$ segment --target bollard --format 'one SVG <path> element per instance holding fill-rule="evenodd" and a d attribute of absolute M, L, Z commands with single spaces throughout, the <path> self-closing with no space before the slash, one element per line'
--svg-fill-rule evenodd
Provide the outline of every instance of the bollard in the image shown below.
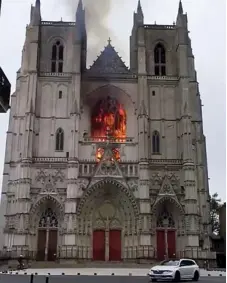
<path fill-rule="evenodd" d="M 33 273 L 32 275 L 31 273 L 30 279 L 30 283 L 33 283 L 34 277 Z"/>
<path fill-rule="evenodd" d="M 45 283 L 49 283 L 49 276 L 46 276 L 46 278 Z"/>

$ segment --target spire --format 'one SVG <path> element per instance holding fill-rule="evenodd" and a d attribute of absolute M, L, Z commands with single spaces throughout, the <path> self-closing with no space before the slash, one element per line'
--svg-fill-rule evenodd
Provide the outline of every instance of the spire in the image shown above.
<path fill-rule="evenodd" d="M 79 0 L 77 8 L 76 16 L 78 19 L 78 15 L 80 18 L 83 12 L 83 4 L 82 0 Z"/>
<path fill-rule="evenodd" d="M 141 13 L 142 12 L 142 8 L 140 0 L 138 0 L 137 11 L 137 13 Z"/>
<path fill-rule="evenodd" d="M 31 23 L 32 25 L 37 26 L 40 24 L 41 18 L 41 5 L 40 0 L 36 0 L 35 5 L 36 6 L 31 6 Z"/>
<path fill-rule="evenodd" d="M 79 0 L 77 9 L 76 14 L 76 22 L 78 26 L 81 33 L 83 32 L 81 31 L 85 29 L 85 10 L 83 8 L 83 4 L 82 0 Z"/>
<path fill-rule="evenodd" d="M 182 1 L 180 0 L 179 4 L 178 13 L 180 15 L 184 14 L 183 13 L 183 8 Z"/>
<path fill-rule="evenodd" d="M 137 22 L 143 24 L 144 21 L 144 17 L 141 4 L 140 0 L 138 0 L 137 11 Z"/>
<path fill-rule="evenodd" d="M 84 1 L 80 0 L 79 1 L 77 8 L 77 12 L 82 11 L 83 11 L 83 2 Z"/>

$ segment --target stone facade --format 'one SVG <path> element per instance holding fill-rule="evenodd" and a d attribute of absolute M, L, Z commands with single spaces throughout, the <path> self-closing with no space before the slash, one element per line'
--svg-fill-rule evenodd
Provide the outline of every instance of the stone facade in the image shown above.
<path fill-rule="evenodd" d="M 57 231 L 57 251 L 64 252 L 71 250 L 79 258 L 93 259 L 94 255 L 94 231 L 105 231 L 105 259 L 109 261 L 110 237 L 109 231 L 116 230 L 121 232 L 121 259 L 138 258 L 138 250 L 144 256 L 145 249 L 153 258 L 160 254 L 156 232 L 165 232 L 165 255 L 173 256 L 182 254 L 196 258 L 211 258 L 209 236 L 209 196 L 205 137 L 203 133 L 201 102 L 190 39 L 188 35 L 187 18 L 180 2 L 176 25 L 145 25 L 140 2 L 134 17 L 134 22 L 130 39 L 130 68 L 126 67 L 109 41 L 103 52 L 90 69 L 86 69 L 86 51 L 87 41 L 84 11 L 80 0 L 76 16 L 76 22 L 53 22 L 41 21 L 39 0 L 32 6 L 30 23 L 27 27 L 21 67 L 17 74 L 16 92 L 12 95 L 9 126 L 7 134 L 1 213 L 4 227 L 1 248 L 30 250 L 35 251 L 39 249 L 38 232 L 43 229 Z M 126 113 L 126 128 L 124 138 L 107 134 L 99 137 L 92 135 L 93 127 L 92 112 L 100 100 L 106 102 L 108 96 L 110 106 L 116 108 L 119 103 L 124 110 L 119 111 L 119 119 L 123 119 L 122 113 Z M 174 231 L 174 240 L 168 243 L 167 235 L 168 231 Z M 98 161 L 97 153 L 100 148 L 102 152 Z M 48 252 L 47 244 L 44 244 L 46 256 Z M 117 150 L 119 158 L 113 153 Z M 84 250 L 89 251 L 84 257 Z"/>

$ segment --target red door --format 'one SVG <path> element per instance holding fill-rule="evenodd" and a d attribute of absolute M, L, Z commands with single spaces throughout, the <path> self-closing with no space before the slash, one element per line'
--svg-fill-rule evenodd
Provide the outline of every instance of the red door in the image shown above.
<path fill-rule="evenodd" d="M 45 259 L 45 252 L 46 236 L 46 230 L 39 230 L 38 233 L 38 237 L 37 254 L 37 261 L 44 261 Z"/>
<path fill-rule="evenodd" d="M 103 230 L 97 230 L 93 232 L 93 260 L 98 261 L 105 261 L 105 231 Z"/>
<path fill-rule="evenodd" d="M 109 260 L 112 261 L 121 261 L 121 230 L 110 230 L 109 235 Z"/>
<path fill-rule="evenodd" d="M 167 235 L 168 249 L 168 254 L 169 258 L 175 258 L 176 256 L 176 244 L 175 231 L 170 231 L 172 230 L 168 231 Z"/>
<path fill-rule="evenodd" d="M 49 237 L 48 254 L 48 261 L 54 261 L 56 260 L 57 248 L 57 230 L 50 230 L 49 233 Z"/>
<path fill-rule="evenodd" d="M 165 232 L 161 230 L 157 230 L 156 232 L 157 242 L 157 259 L 161 261 L 162 260 L 164 260 L 165 256 Z"/>

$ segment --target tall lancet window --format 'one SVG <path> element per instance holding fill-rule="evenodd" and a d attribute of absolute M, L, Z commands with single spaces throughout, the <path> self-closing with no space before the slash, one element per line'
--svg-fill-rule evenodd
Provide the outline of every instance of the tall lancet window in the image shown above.
<path fill-rule="evenodd" d="M 64 47 L 59 40 L 55 42 L 56 43 L 52 46 L 52 50 L 51 67 L 51 72 L 56 73 L 62 73 L 63 71 L 63 63 L 64 51 Z"/>
<path fill-rule="evenodd" d="M 63 151 L 64 149 L 64 133 L 62 129 L 60 127 L 56 132 L 56 141 L 55 150 L 58 151 Z"/>
<path fill-rule="evenodd" d="M 162 44 L 158 43 L 155 48 L 154 51 L 154 55 L 155 71 L 155 75 L 158 76 L 165 76 L 166 74 L 166 52 L 164 46 Z"/>
<path fill-rule="evenodd" d="M 152 150 L 153 154 L 159 154 L 160 152 L 160 136 L 158 131 L 154 131 L 152 137 Z"/>

